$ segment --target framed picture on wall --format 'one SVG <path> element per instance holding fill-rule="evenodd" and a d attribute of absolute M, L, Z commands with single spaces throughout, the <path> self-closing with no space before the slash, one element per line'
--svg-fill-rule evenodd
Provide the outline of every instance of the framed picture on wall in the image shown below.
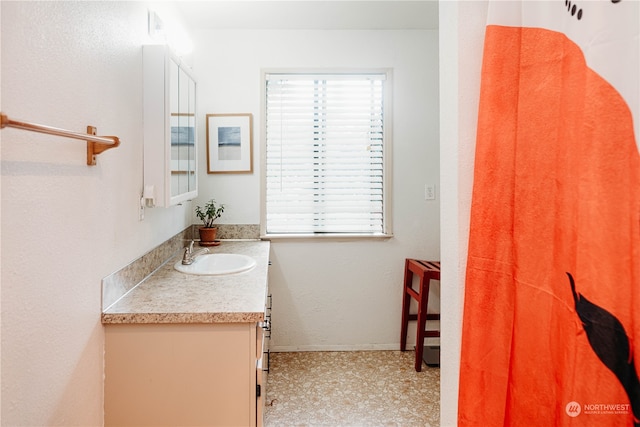
<path fill-rule="evenodd" d="M 207 151 L 207 173 L 252 173 L 252 114 L 248 113 L 238 114 L 206 114 Z"/>

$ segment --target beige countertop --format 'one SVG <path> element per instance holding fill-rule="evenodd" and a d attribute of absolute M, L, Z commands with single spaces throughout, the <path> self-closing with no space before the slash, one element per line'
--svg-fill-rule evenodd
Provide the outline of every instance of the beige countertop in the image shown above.
<path fill-rule="evenodd" d="M 256 266 L 248 272 L 218 276 L 204 276 L 181 273 L 174 269 L 174 264 L 181 259 L 182 253 L 175 255 L 150 276 L 102 313 L 102 324 L 153 323 L 221 323 L 256 322 L 264 320 L 265 301 L 268 290 L 268 269 L 270 242 L 266 241 L 251 240 L 247 241 L 222 241 L 220 246 L 209 248 L 211 253 L 235 253 L 248 255 L 256 259 Z"/>

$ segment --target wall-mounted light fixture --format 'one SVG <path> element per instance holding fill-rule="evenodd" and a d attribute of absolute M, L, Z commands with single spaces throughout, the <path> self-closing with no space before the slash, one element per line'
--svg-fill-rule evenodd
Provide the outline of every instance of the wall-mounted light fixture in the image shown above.
<path fill-rule="evenodd" d="M 187 55 L 193 51 L 193 44 L 188 34 L 181 25 L 174 21 L 168 20 L 163 20 L 154 10 L 148 10 L 148 31 L 149 35 L 155 42 L 168 44 L 177 56 Z"/>

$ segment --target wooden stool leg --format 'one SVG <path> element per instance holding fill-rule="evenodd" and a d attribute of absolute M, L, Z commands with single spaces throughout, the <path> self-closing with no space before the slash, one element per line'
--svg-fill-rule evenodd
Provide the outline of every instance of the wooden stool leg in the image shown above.
<path fill-rule="evenodd" d="M 401 341 L 400 343 L 401 351 L 406 351 L 407 332 L 409 319 L 409 315 L 411 295 L 407 291 L 407 287 L 411 287 L 413 274 L 409 269 L 409 260 L 406 258 L 405 263 L 404 279 L 403 292 L 402 317 L 401 332 Z"/>
<path fill-rule="evenodd" d="M 416 343 L 416 347 L 415 351 L 416 355 L 415 364 L 415 371 L 420 372 L 422 367 L 425 332 L 426 326 L 428 301 L 430 281 L 430 277 L 426 276 L 420 277 L 420 295 L 421 297 L 419 303 L 417 324 Z"/>

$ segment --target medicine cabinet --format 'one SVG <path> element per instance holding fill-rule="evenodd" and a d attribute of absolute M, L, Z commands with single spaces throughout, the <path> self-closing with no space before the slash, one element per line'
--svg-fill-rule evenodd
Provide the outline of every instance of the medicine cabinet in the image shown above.
<path fill-rule="evenodd" d="M 156 206 L 167 207 L 195 198 L 197 194 L 197 139 L 196 116 L 196 82 L 189 68 L 164 45 L 147 45 L 143 47 L 144 135 L 144 175 L 145 197 L 149 204 L 148 193 L 152 190 Z"/>

